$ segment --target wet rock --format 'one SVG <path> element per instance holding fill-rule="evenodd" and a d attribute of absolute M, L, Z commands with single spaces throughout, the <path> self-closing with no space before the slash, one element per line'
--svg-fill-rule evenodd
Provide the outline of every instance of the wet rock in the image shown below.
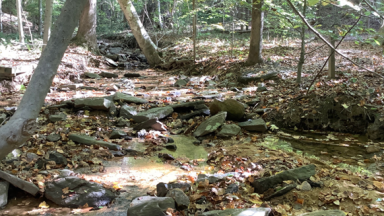
<path fill-rule="evenodd" d="M 191 187 L 191 185 L 190 184 L 181 182 L 182 183 L 168 183 L 170 184 L 162 183 L 158 183 L 156 187 L 157 191 L 157 196 L 160 197 L 165 197 L 169 190 L 175 189 L 177 188 L 182 189 L 183 192 L 187 192 L 190 191 Z"/>
<path fill-rule="evenodd" d="M 298 216 L 345 216 L 345 213 L 343 211 L 339 210 L 327 210 L 325 211 L 319 211 L 307 213 L 301 214 Z"/>
<path fill-rule="evenodd" d="M 27 152 L 26 157 L 28 162 L 30 162 L 35 161 L 39 159 L 39 156 L 36 154 L 31 152 Z"/>
<path fill-rule="evenodd" d="M 225 195 L 226 194 L 230 193 L 229 194 L 237 193 L 239 189 L 239 186 L 236 184 L 231 184 L 229 185 L 228 185 L 225 191 Z"/>
<path fill-rule="evenodd" d="M 239 126 L 244 129 L 249 131 L 264 132 L 268 129 L 267 128 L 265 121 L 262 119 L 254 119 L 249 121 L 238 123 L 238 127 Z"/>
<path fill-rule="evenodd" d="M 179 210 L 184 210 L 188 208 L 190 201 L 189 197 L 183 192 L 184 191 L 178 188 L 177 188 L 169 191 L 168 192 L 166 195 L 166 197 L 170 197 L 174 199 L 176 204 L 176 208 Z"/>
<path fill-rule="evenodd" d="M 372 145 L 370 147 L 369 145 L 366 149 L 367 153 L 374 153 L 378 152 L 382 150 L 381 147 Z"/>
<path fill-rule="evenodd" d="M 204 136 L 217 130 L 225 121 L 227 114 L 226 112 L 222 112 L 217 114 L 216 115 L 209 118 L 200 124 L 199 126 L 193 134 L 196 137 Z"/>
<path fill-rule="evenodd" d="M 265 198 L 263 199 L 268 201 L 275 197 L 281 196 L 289 192 L 297 187 L 297 184 L 291 184 L 289 185 L 288 185 L 277 191 L 270 195 L 265 197 Z"/>
<path fill-rule="evenodd" d="M 153 108 L 143 112 L 138 113 L 137 115 L 132 117 L 132 118 L 135 122 L 139 123 L 152 119 L 159 118 L 157 119 L 162 119 L 174 112 L 173 108 L 169 106 L 165 106 L 167 107 L 161 107 Z"/>
<path fill-rule="evenodd" d="M 126 155 L 127 155 L 126 151 L 117 151 L 109 150 L 110 153 L 114 155 L 112 156 L 118 157 L 122 157 Z"/>
<path fill-rule="evenodd" d="M 106 72 L 102 72 L 99 74 L 101 77 L 110 78 L 116 78 L 119 76 L 117 74 L 113 73 Z"/>
<path fill-rule="evenodd" d="M 302 184 L 297 186 L 297 189 L 304 191 L 310 191 L 312 188 L 310 184 L 306 181 L 305 180 Z"/>
<path fill-rule="evenodd" d="M 174 85 L 174 86 L 179 87 L 186 86 L 188 82 L 187 81 L 183 79 L 180 79 L 176 81 Z"/>
<path fill-rule="evenodd" d="M 238 209 L 217 210 L 210 211 L 198 214 L 198 216 L 229 216 L 227 215 L 234 216 L 253 216 L 257 215 L 258 216 L 268 216 L 271 211 L 271 209 L 269 208 L 264 208 L 260 207 L 258 208 Z"/>
<path fill-rule="evenodd" d="M 297 168 L 284 171 L 273 176 L 263 178 L 255 180 L 251 185 L 255 188 L 255 192 L 260 194 L 266 192 L 269 188 L 273 188 L 277 185 L 282 183 L 283 181 L 290 180 L 296 181 L 297 180 L 303 181 L 306 180 L 312 176 L 316 174 L 316 169 L 315 165 L 311 164 L 310 165 L 304 166 Z"/>
<path fill-rule="evenodd" d="M 86 78 L 97 79 L 101 77 L 97 74 L 88 72 L 85 72 L 84 75 Z"/>
<path fill-rule="evenodd" d="M 0 115 L 0 124 L 2 124 L 7 118 L 6 114 L 2 113 Z"/>
<path fill-rule="evenodd" d="M 124 149 L 125 154 L 129 157 L 141 156 L 145 153 L 132 149 Z"/>
<path fill-rule="evenodd" d="M 49 152 L 49 160 L 51 161 L 55 161 L 57 165 L 67 165 L 67 161 L 66 157 L 61 154 L 57 152 Z"/>
<path fill-rule="evenodd" d="M 209 108 L 212 115 L 214 115 L 222 111 L 227 112 L 227 119 L 230 120 L 239 120 L 243 118 L 245 111 L 244 105 L 235 100 L 231 99 L 228 99 L 223 102 L 216 100 L 214 100 L 211 104 Z"/>
<path fill-rule="evenodd" d="M 139 124 L 134 127 L 134 130 L 138 131 L 138 130 L 151 128 L 155 130 L 162 131 L 166 131 L 167 129 L 166 125 L 159 121 L 158 120 L 157 118 L 153 118 L 155 119 L 150 119 Z"/>
<path fill-rule="evenodd" d="M 140 77 L 141 75 L 137 73 L 128 73 L 124 74 L 124 77 Z"/>
<path fill-rule="evenodd" d="M 139 197 L 133 200 L 129 207 L 127 212 L 127 216 L 165 216 L 165 212 L 168 208 L 175 209 L 175 202 L 173 198 L 167 197 L 155 197 L 146 196 L 142 197 Z"/>
<path fill-rule="evenodd" d="M 165 145 L 165 147 L 166 149 L 174 151 L 177 150 L 177 146 L 174 144 L 167 144 L 169 145 Z"/>
<path fill-rule="evenodd" d="M 19 159 L 21 155 L 22 153 L 23 152 L 19 149 L 13 149 L 15 150 L 11 150 L 13 151 L 11 152 L 5 157 L 5 161 L 8 163 L 12 163 L 14 161 L 20 160 Z"/>
<path fill-rule="evenodd" d="M 127 135 L 127 133 L 123 131 L 117 130 L 113 130 L 111 133 L 109 138 L 112 139 L 118 139 L 122 138 Z"/>
<path fill-rule="evenodd" d="M 58 113 L 60 114 L 51 115 L 49 116 L 49 120 L 52 122 L 65 121 L 67 117 L 68 116 L 64 113 Z"/>
<path fill-rule="evenodd" d="M 0 179 L 2 179 L 8 182 L 14 186 L 19 188 L 29 193 L 34 196 L 39 192 L 39 188 L 35 185 L 32 183 L 21 179 L 13 175 L 7 173 L 3 171 L 0 171 Z"/>
<path fill-rule="evenodd" d="M 8 196 L 9 182 L 1 180 L 0 181 L 0 208 L 1 208 L 7 205 L 8 201 Z"/>
<path fill-rule="evenodd" d="M 234 124 L 229 124 L 227 125 L 223 125 L 221 131 L 216 135 L 219 137 L 229 137 L 236 136 L 241 130 L 242 129 L 238 126 Z"/>
<path fill-rule="evenodd" d="M 61 136 L 58 134 L 52 134 L 48 135 L 46 139 L 51 142 L 55 142 L 61 139 Z"/>
<path fill-rule="evenodd" d="M 93 182 L 89 182 L 83 179 L 81 179 L 75 176 L 70 176 L 63 178 L 57 178 L 50 182 L 46 182 L 46 188 L 45 197 L 60 206 L 73 208 L 77 208 L 86 204 L 90 207 L 95 207 L 104 206 L 111 202 L 116 196 L 112 191 L 103 187 L 103 185 Z M 62 190 L 68 187 L 69 190 L 71 190 L 70 194 L 65 194 Z"/>
<path fill-rule="evenodd" d="M 148 103 L 148 101 L 140 98 L 134 97 L 130 95 L 124 93 L 116 92 L 116 93 L 113 98 L 114 101 L 121 101 L 126 103 L 130 103 L 143 104 Z"/>
<path fill-rule="evenodd" d="M 120 112 L 120 117 L 122 117 L 128 119 L 132 118 L 133 116 L 137 114 L 136 108 L 131 106 L 129 106 L 125 104 L 122 107 L 121 105 Z"/>
<path fill-rule="evenodd" d="M 195 107 L 199 105 L 204 105 L 205 102 L 201 100 L 199 101 L 195 101 L 183 103 L 178 104 L 174 104 L 170 105 L 174 110 L 183 109 L 200 109 Z"/>
<path fill-rule="evenodd" d="M 76 99 L 74 101 L 74 107 L 77 108 L 85 108 L 87 107 L 96 110 L 109 110 L 113 107 L 115 106 L 114 103 L 106 98 L 100 97 L 94 97 L 96 98 L 92 98 Z"/>
<path fill-rule="evenodd" d="M 71 170 L 67 169 L 64 169 L 59 171 L 60 172 L 59 176 L 62 177 L 66 177 L 76 174 Z"/>
<path fill-rule="evenodd" d="M 67 137 L 71 140 L 77 143 L 88 145 L 97 145 L 108 148 L 111 150 L 121 150 L 121 146 L 103 141 L 97 140 L 94 138 L 89 136 L 77 134 L 71 134 Z"/>

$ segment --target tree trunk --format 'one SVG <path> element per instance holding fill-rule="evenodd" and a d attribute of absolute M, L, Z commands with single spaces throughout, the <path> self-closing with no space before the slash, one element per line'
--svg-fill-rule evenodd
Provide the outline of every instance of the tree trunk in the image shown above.
<path fill-rule="evenodd" d="M 20 43 L 24 44 L 24 33 L 23 29 L 22 14 L 22 9 L 21 0 L 16 0 L 16 4 L 18 20 L 18 25 L 19 39 Z"/>
<path fill-rule="evenodd" d="M 302 72 L 302 68 L 304 63 L 305 53 L 305 29 L 306 29 L 305 25 L 303 25 L 301 30 L 301 52 L 299 61 L 298 65 L 298 69 L 296 83 L 300 84 L 301 82 Z M 307 2 L 308 1 L 304 0 L 303 13 L 304 18 L 306 16 Z"/>
<path fill-rule="evenodd" d="M 45 16 L 44 23 L 44 27 L 43 46 L 43 51 L 48 41 L 50 37 L 52 21 L 52 14 L 53 4 L 53 0 L 46 0 Z"/>
<path fill-rule="evenodd" d="M 196 33 L 197 35 L 196 29 L 197 31 L 196 24 L 196 0 L 193 0 L 193 9 L 194 13 L 193 18 L 193 57 L 195 63 L 196 61 Z"/>
<path fill-rule="evenodd" d="M 257 63 L 263 63 L 262 54 L 262 47 L 263 31 L 264 13 L 262 10 L 263 0 L 253 0 L 252 11 L 251 37 L 249 54 L 248 58 L 246 62 L 246 65 L 253 65 Z"/>
<path fill-rule="evenodd" d="M 2 0 L 0 0 L 0 31 L 2 34 L 3 30 L 2 15 Z"/>
<path fill-rule="evenodd" d="M 163 24 L 161 14 L 161 7 L 160 0 L 157 0 L 157 6 L 158 20 L 159 26 L 162 31 L 163 28 Z"/>
<path fill-rule="evenodd" d="M 133 5 L 132 0 L 118 0 L 119 3 L 125 15 L 129 25 L 134 35 L 148 62 L 152 67 L 154 66 L 162 63 L 162 61 L 159 56 L 156 45 L 153 42 L 145 29 L 140 21 L 136 11 Z"/>
<path fill-rule="evenodd" d="M 83 10 L 80 19 L 79 26 L 77 34 L 71 41 L 77 45 L 81 45 L 86 44 L 87 48 L 91 51 L 95 53 L 98 53 L 97 41 L 96 35 L 97 15 L 97 0 L 88 0 L 87 4 Z"/>
<path fill-rule="evenodd" d="M 28 140 L 35 131 L 37 126 L 36 120 L 43 104 L 59 65 L 66 49 L 70 41 L 71 36 L 79 20 L 81 12 L 88 0 L 66 0 L 60 15 L 55 23 L 55 30 L 53 34 L 41 56 L 40 60 L 24 95 L 16 112 L 6 124 L 0 128 L 0 160 L 13 150 Z"/>
<path fill-rule="evenodd" d="M 43 33 L 42 34 L 42 30 L 43 28 L 42 29 L 43 21 L 43 12 L 42 1 L 44 0 L 39 0 L 39 24 L 38 28 L 39 34 L 41 37 Z"/>
<path fill-rule="evenodd" d="M 330 58 L 328 64 L 328 75 L 330 79 L 335 79 L 335 68 L 336 70 L 335 61 L 335 53 L 333 49 L 330 49 Z M 335 40 L 331 35 L 331 37 L 330 41 L 332 46 L 335 47 Z"/>

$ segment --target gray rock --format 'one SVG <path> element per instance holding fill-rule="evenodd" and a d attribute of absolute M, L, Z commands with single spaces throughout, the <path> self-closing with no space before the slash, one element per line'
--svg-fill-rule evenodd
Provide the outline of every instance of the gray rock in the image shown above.
<path fill-rule="evenodd" d="M 252 106 L 253 106 L 260 102 L 260 98 L 256 98 L 254 99 L 253 99 L 249 101 L 246 102 L 247 105 Z"/>
<path fill-rule="evenodd" d="M 304 166 L 294 169 L 287 170 L 277 174 L 273 176 L 263 178 L 255 180 L 251 185 L 255 188 L 255 193 L 257 193 L 261 194 L 268 190 L 269 188 L 273 188 L 277 185 L 282 183 L 283 181 L 290 180 L 296 181 L 297 180 L 303 181 L 308 179 L 312 176 L 316 174 L 316 169 L 315 165 L 311 164 L 310 165 Z"/>
<path fill-rule="evenodd" d="M 110 47 L 109 50 L 110 53 L 113 54 L 120 54 L 122 50 L 122 48 L 120 47 Z"/>
<path fill-rule="evenodd" d="M 206 135 L 215 131 L 224 123 L 226 118 L 227 114 L 226 112 L 222 112 L 217 114 L 216 115 L 209 118 L 205 121 L 200 124 L 193 134 L 194 136 L 198 137 Z"/>
<path fill-rule="evenodd" d="M 0 113 L 0 124 L 2 124 L 7 118 L 6 114 L 2 113 L 1 115 Z"/>
<path fill-rule="evenodd" d="M 167 197 L 155 197 L 146 196 L 142 197 L 139 197 L 133 200 L 130 205 L 127 212 L 127 216 L 166 216 L 165 212 L 168 208 L 175 209 L 175 202 L 173 198 Z"/>
<path fill-rule="evenodd" d="M 214 115 L 220 112 L 227 112 L 227 119 L 230 120 L 239 120 L 243 118 L 245 111 L 243 104 L 233 99 L 228 99 L 223 102 L 216 100 L 213 101 L 209 107 L 211 115 Z"/>
<path fill-rule="evenodd" d="M 301 214 L 298 216 L 345 216 L 345 213 L 343 211 L 339 210 L 327 210 L 325 211 L 319 211 L 307 213 Z"/>
<path fill-rule="evenodd" d="M 64 169 L 59 171 L 60 173 L 60 175 L 58 176 L 63 177 L 67 177 L 72 175 L 75 173 L 71 170 L 67 169 Z"/>
<path fill-rule="evenodd" d="M 159 121 L 158 120 L 157 118 L 153 118 L 155 119 L 150 119 L 139 124 L 134 127 L 134 130 L 138 131 L 138 130 L 151 128 L 155 130 L 162 131 L 166 131 L 167 129 L 166 125 Z"/>
<path fill-rule="evenodd" d="M 127 135 L 127 133 L 123 131 L 117 130 L 113 130 L 110 135 L 109 138 L 112 139 L 119 139 Z"/>
<path fill-rule="evenodd" d="M 180 79 L 176 81 L 174 85 L 174 86 L 179 87 L 186 86 L 188 82 L 187 81 L 183 79 Z"/>
<path fill-rule="evenodd" d="M 47 140 L 51 142 L 55 142 L 61 139 L 61 136 L 58 134 L 51 134 L 47 136 Z"/>
<path fill-rule="evenodd" d="M 262 119 L 254 119 L 254 120 L 238 123 L 238 127 L 239 126 L 244 129 L 249 131 L 264 132 L 268 129 L 267 128 L 265 121 Z"/>
<path fill-rule="evenodd" d="M 134 97 L 130 95 L 119 92 L 116 92 L 116 93 L 113 98 L 114 101 L 121 101 L 127 103 L 129 103 L 144 104 L 149 102 L 147 100 L 135 97 Z"/>
<path fill-rule="evenodd" d="M 96 98 L 92 98 L 76 99 L 74 101 L 74 107 L 77 108 L 83 108 L 87 107 L 96 110 L 110 110 L 110 108 L 115 106 L 114 103 L 106 98 L 102 97 L 94 97 Z"/>
<path fill-rule="evenodd" d="M 141 75 L 137 73 L 128 73 L 124 74 L 124 77 L 141 77 Z"/>
<path fill-rule="evenodd" d="M 177 146 L 174 144 L 167 144 L 169 145 L 165 145 L 165 148 L 169 150 L 173 150 L 173 151 L 177 150 Z"/>
<path fill-rule="evenodd" d="M 101 77 L 112 78 L 116 78 L 119 76 L 117 74 L 113 73 L 106 72 L 102 72 L 99 74 Z"/>
<path fill-rule="evenodd" d="M 236 184 L 231 184 L 229 185 L 228 185 L 225 191 L 225 195 L 226 194 L 230 193 L 229 194 L 237 193 L 239 189 L 239 186 Z"/>
<path fill-rule="evenodd" d="M 229 124 L 227 125 L 223 125 L 221 131 L 216 135 L 219 137 L 229 137 L 236 136 L 241 130 L 242 129 L 238 126 L 234 124 Z"/>
<path fill-rule="evenodd" d="M 109 148 L 111 150 L 120 150 L 122 149 L 121 146 L 103 141 L 97 140 L 94 138 L 89 136 L 77 134 L 71 134 L 67 137 L 71 140 L 77 143 L 88 145 L 100 145 L 100 146 Z"/>
<path fill-rule="evenodd" d="M 126 119 L 125 119 L 122 117 L 120 117 L 120 119 L 119 117 L 115 123 L 116 126 L 119 127 L 125 127 L 130 125 L 130 121 Z"/>
<path fill-rule="evenodd" d="M 367 153 L 374 153 L 378 152 L 382 150 L 383 149 L 379 146 L 370 145 L 370 147 L 369 145 L 366 149 Z"/>
<path fill-rule="evenodd" d="M 187 103 L 174 104 L 170 105 L 174 110 L 183 109 L 200 109 L 202 108 L 197 108 L 197 106 L 202 105 L 204 105 L 205 102 L 202 100 L 198 100 L 200 101 L 185 102 Z M 209 107 L 204 106 L 207 108 Z"/>
<path fill-rule="evenodd" d="M 129 119 L 133 117 L 133 116 L 137 114 L 136 108 L 134 107 L 129 106 L 125 104 L 122 107 L 121 105 L 120 112 L 119 116 L 124 118 Z"/>
<path fill-rule="evenodd" d="M 165 197 L 169 190 L 175 189 L 177 188 L 182 189 L 183 192 L 187 192 L 190 191 L 191 187 L 191 185 L 187 183 L 167 183 L 169 184 L 163 183 L 158 183 L 156 187 L 157 192 L 157 196 L 160 197 Z"/>
<path fill-rule="evenodd" d="M 174 111 L 172 107 L 168 106 L 164 107 L 161 107 L 153 108 L 143 112 L 138 113 L 137 115 L 132 117 L 132 118 L 135 122 L 139 123 L 152 119 L 159 118 L 157 119 L 162 119 L 166 117 L 172 113 Z"/>
<path fill-rule="evenodd" d="M 183 192 L 184 191 L 178 188 L 177 188 L 169 191 L 168 192 L 166 195 L 166 197 L 170 197 L 174 199 L 176 204 L 176 208 L 179 210 L 183 210 L 188 208 L 190 201 L 189 197 Z"/>
<path fill-rule="evenodd" d="M 1 208 L 7 205 L 8 201 L 8 196 L 9 182 L 1 180 L 0 181 L 0 208 Z"/>
<path fill-rule="evenodd" d="M 91 90 L 100 90 L 98 88 L 90 86 L 81 86 L 80 89 Z"/>
<path fill-rule="evenodd" d="M 64 113 L 58 113 L 60 114 L 51 115 L 49 116 L 49 120 L 52 122 L 65 121 L 67 117 L 68 116 Z"/>
<path fill-rule="evenodd" d="M 235 209 L 219 210 L 215 210 L 202 213 L 199 214 L 199 216 L 243 216 L 268 216 L 271 211 L 271 209 L 269 208 L 265 208 L 259 207 L 261 208 L 257 208 L 239 209 Z"/>
<path fill-rule="evenodd" d="M 36 154 L 31 152 L 27 152 L 26 157 L 28 162 L 30 162 L 35 161 L 39 159 L 39 156 Z"/>
<path fill-rule="evenodd" d="M 111 202 L 116 196 L 112 191 L 103 187 L 103 185 L 93 182 L 89 182 L 83 179 L 81 179 L 75 176 L 69 176 L 64 178 L 57 178 L 50 182 L 46 182 L 46 186 L 45 197 L 58 205 L 65 207 L 77 208 L 86 204 L 90 207 L 95 207 L 104 206 Z M 71 190 L 70 194 L 64 194 L 63 189 L 68 187 L 69 190 Z"/>
<path fill-rule="evenodd" d="M 86 78 L 97 79 L 101 77 L 97 74 L 88 72 L 85 72 L 84 75 Z"/>
<path fill-rule="evenodd" d="M 39 188 L 31 182 L 26 181 L 19 178 L 15 176 L 10 174 L 3 171 L 0 171 L 0 179 L 2 179 L 8 182 L 14 186 L 19 188 L 29 193 L 34 196 L 39 192 Z"/>
<path fill-rule="evenodd" d="M 275 197 L 281 196 L 289 192 L 297 187 L 297 184 L 290 184 L 278 190 L 271 195 L 270 195 L 266 197 L 264 197 L 264 200 L 268 201 Z"/>
<path fill-rule="evenodd" d="M 256 91 L 258 92 L 262 92 L 267 91 L 267 88 L 265 86 L 262 86 L 258 87 Z"/>
<path fill-rule="evenodd" d="M 310 191 L 312 188 L 310 184 L 306 181 L 305 180 L 302 184 L 297 186 L 297 189 L 304 191 Z"/>
<path fill-rule="evenodd" d="M 49 160 L 51 161 L 55 161 L 57 165 L 67 165 L 67 161 L 66 157 L 61 154 L 57 152 L 49 152 Z"/>
<path fill-rule="evenodd" d="M 225 179 L 229 176 L 233 176 L 237 174 L 238 173 L 232 172 L 228 172 L 230 173 L 220 174 L 199 174 L 196 181 L 198 182 L 208 180 L 210 185 L 217 182 L 227 180 Z"/>

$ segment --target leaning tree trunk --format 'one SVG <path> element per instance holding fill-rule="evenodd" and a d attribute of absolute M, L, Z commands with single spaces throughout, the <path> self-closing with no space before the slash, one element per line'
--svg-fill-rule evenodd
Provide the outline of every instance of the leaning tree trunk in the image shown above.
<path fill-rule="evenodd" d="M 46 1 L 45 15 L 44 26 L 43 45 L 43 50 L 48 42 L 50 35 L 51 31 L 52 19 L 53 1 L 54 0 L 46 0 Z"/>
<path fill-rule="evenodd" d="M 77 34 L 72 40 L 73 43 L 77 45 L 81 45 L 85 44 L 89 50 L 95 53 L 98 53 L 97 40 L 96 35 L 96 31 L 97 9 L 97 0 L 88 0 L 87 4 L 83 10 L 80 19 L 79 26 Z"/>
<path fill-rule="evenodd" d="M 43 22 L 43 13 L 42 9 L 43 11 L 42 2 L 44 0 L 39 0 L 39 24 L 38 29 L 40 37 L 41 36 L 43 35 L 42 32 L 43 27 L 42 29 Z"/>
<path fill-rule="evenodd" d="M 65 51 L 69 43 L 74 30 L 78 23 L 82 9 L 86 6 L 87 0 L 66 0 L 60 15 L 55 23 L 54 31 L 47 45 L 40 58 L 40 60 L 24 95 L 20 103 L 16 112 L 6 124 L 0 128 L 0 160 L 13 150 L 28 140 L 35 131 L 37 126 L 37 118 L 53 80 Z"/>
<path fill-rule="evenodd" d="M 246 65 L 253 65 L 257 63 L 263 63 L 262 54 L 262 47 L 263 31 L 264 13 L 262 10 L 263 0 L 253 0 L 252 10 L 251 37 L 249 54 L 248 58 L 246 62 Z"/>
<path fill-rule="evenodd" d="M 22 9 L 21 0 L 16 0 L 16 4 L 18 20 L 18 25 L 19 39 L 20 43 L 24 44 L 24 34 L 22 18 Z"/>
<path fill-rule="evenodd" d="M 130 27 L 135 38 L 147 59 L 148 63 L 152 66 L 154 66 L 162 63 L 162 60 L 161 60 L 157 50 L 157 46 L 154 44 L 141 22 L 133 5 L 132 0 L 118 0 L 119 3 L 122 9 Z"/>

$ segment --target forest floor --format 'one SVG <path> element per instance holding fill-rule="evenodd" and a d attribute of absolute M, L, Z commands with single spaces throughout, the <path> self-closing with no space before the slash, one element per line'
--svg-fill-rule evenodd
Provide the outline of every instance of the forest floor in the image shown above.
<path fill-rule="evenodd" d="M 383 150 L 384 145 L 378 134 L 370 133 L 379 141 L 373 141 L 365 134 L 376 121 L 382 122 L 384 93 L 382 89 L 384 80 L 337 57 L 338 77 L 334 80 L 327 79 L 324 72 L 307 95 L 307 88 L 330 52 L 324 48 L 312 51 L 322 45 L 315 42 L 308 45 L 306 62 L 301 86 L 295 83 L 296 67 L 300 50 L 298 40 L 282 45 L 275 41 L 266 41 L 263 53 L 266 63 L 255 67 L 245 67 L 241 65 L 247 57 L 248 41 L 235 41 L 234 57 L 230 59 L 230 40 L 224 36 L 206 35 L 198 40 L 198 63 L 167 71 L 148 68 L 137 49 L 127 48 L 121 40 L 102 40 L 101 47 L 108 53 L 117 48 L 125 68 L 114 68 L 101 56 L 95 56 L 80 48 L 68 47 L 39 118 L 39 132 L 0 163 L 0 169 L 38 186 L 40 195 L 34 196 L 14 187 L 10 188 L 8 204 L 0 211 L 0 215 L 62 215 L 69 214 L 102 215 L 125 215 L 132 199 L 148 195 L 159 195 L 158 183 L 184 182 L 191 185 L 190 191 L 185 191 L 190 200 L 189 208 L 173 212 L 168 211 L 168 215 L 194 215 L 200 212 L 238 208 L 267 207 L 272 209 L 271 215 L 293 215 L 320 210 L 340 209 L 347 215 L 384 215 Z M 90 207 L 88 203 L 75 208 L 63 207 L 44 196 L 47 184 L 56 178 L 60 178 L 63 168 L 75 171 L 73 175 L 85 180 L 99 183 L 118 195 L 114 202 L 104 206 Z M 264 119 L 268 130 L 261 132 L 253 132 L 244 128 L 238 133 L 224 138 L 219 135 L 220 129 L 204 136 L 192 136 L 201 123 L 208 120 L 205 110 L 197 109 L 196 105 L 212 106 L 214 99 L 235 99 L 245 107 L 244 118 L 225 121 L 224 125 L 231 125 L 251 119 Z M 253 184 L 256 180 L 274 176 L 284 171 L 310 165 L 315 164 L 316 172 L 308 181 L 311 186 L 305 188 L 301 182 L 286 180 L 261 193 L 256 193 Z M 28 76 L 17 76 L 14 82 L 1 81 L 0 114 L 6 114 L 6 119 L 11 116 L 28 86 Z M 341 47 L 341 51 L 361 64 L 379 73 L 383 72 L 381 49 L 376 47 L 356 45 L 352 42 L 344 42 Z M 38 48 L 22 49 L 16 46 L 3 46 L 0 52 L 0 66 L 37 65 L 40 52 Z M 186 102 L 193 102 L 195 106 L 176 109 L 161 118 L 162 124 L 157 121 L 141 128 L 133 119 L 121 117 L 124 105 L 129 104 L 135 114 L 153 108 L 175 107 Z M 163 58 L 167 61 L 191 58 L 192 46 L 190 39 L 170 36 L 164 38 Z M 77 145 L 69 135 L 76 133 L 95 137 L 99 140 L 120 146 L 115 152 L 100 145 Z M 120 114 L 106 107 L 77 106 L 78 102 L 92 97 L 105 97 L 113 102 Z M 257 77 L 274 72 L 279 74 L 272 80 L 260 80 L 245 84 L 238 82 L 239 77 Z M 148 102 L 143 104 L 128 102 L 113 96 L 120 92 Z M 222 181 L 212 182 L 201 178 L 201 174 L 222 174 Z M 323 108 L 330 105 L 321 103 L 331 98 L 333 114 L 326 110 L 328 120 L 324 120 Z M 112 78 L 100 77 L 93 79 L 85 76 L 84 71 L 105 76 L 116 76 Z M 63 190 L 63 200 L 74 195 L 66 186 Z M 66 116 L 60 121 L 53 121 L 54 117 L 60 117 L 59 112 Z M 315 121 L 320 124 L 308 124 L 308 115 Z M 120 135 L 111 138 L 114 131 Z M 59 160 L 62 156 L 66 159 L 65 163 Z M 379 125 L 377 133 L 383 133 Z"/>

